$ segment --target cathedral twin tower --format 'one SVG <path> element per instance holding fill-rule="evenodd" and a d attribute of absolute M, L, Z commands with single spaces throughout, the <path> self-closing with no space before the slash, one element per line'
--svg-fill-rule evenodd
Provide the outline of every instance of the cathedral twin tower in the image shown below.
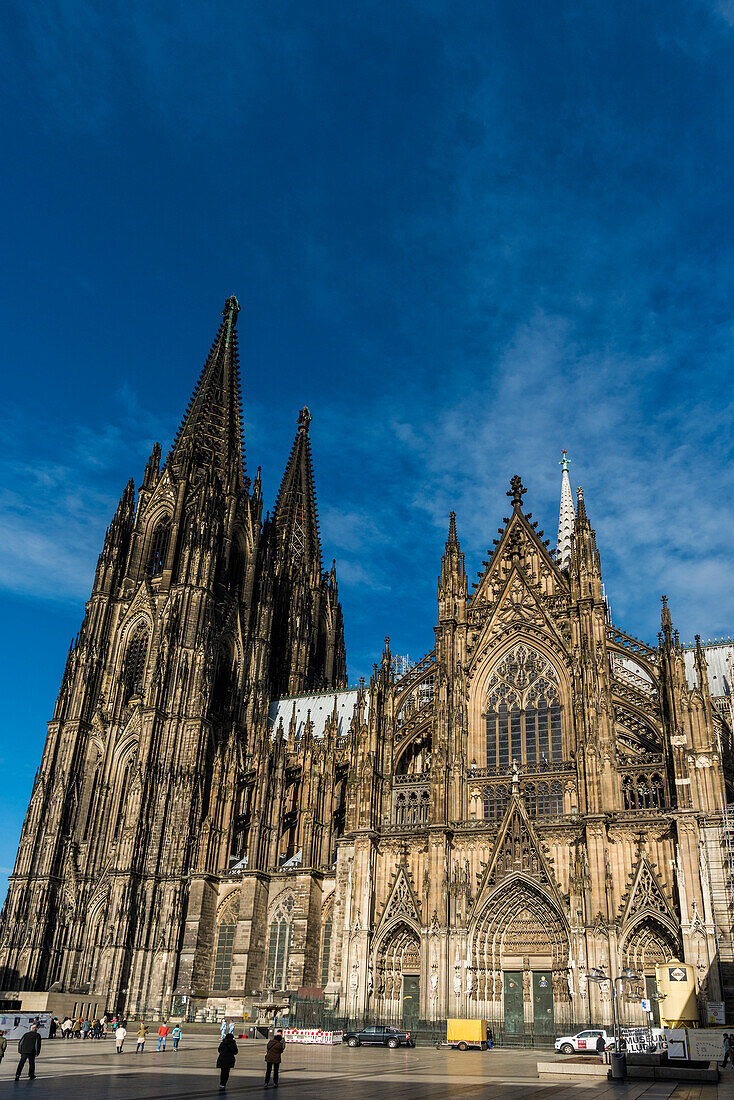
<path fill-rule="evenodd" d="M 523 507 L 524 486 L 513 478 L 511 513 L 470 595 L 453 514 L 441 566 L 435 648 L 398 678 L 387 645 L 369 683 L 347 689 L 343 624 L 335 571 L 323 572 L 309 438 L 310 413 L 304 408 L 272 515 L 263 521 L 260 473 L 251 486 L 243 462 L 236 323 L 239 305 L 232 297 L 166 462 L 156 444 L 137 493 L 130 481 L 105 536 L 82 626 L 70 649 L 0 923 L 0 988 L 9 991 L 52 990 L 127 1013 L 246 1012 L 269 990 L 292 996 L 300 987 L 319 988 L 336 1016 L 413 1024 L 458 1015 L 487 1017 L 511 1035 L 609 1016 L 608 998 L 583 978 L 588 967 L 635 968 L 643 985 L 663 958 L 684 957 L 697 967 L 700 997 L 723 999 L 716 935 L 729 918 L 717 912 L 698 853 L 731 781 L 731 730 L 724 711 L 712 702 L 703 650 L 695 650 L 692 682 L 666 606 L 657 648 L 612 627 L 602 589 L 600 559 L 582 499 L 574 506 L 564 462 L 558 553 L 552 554 Z"/>

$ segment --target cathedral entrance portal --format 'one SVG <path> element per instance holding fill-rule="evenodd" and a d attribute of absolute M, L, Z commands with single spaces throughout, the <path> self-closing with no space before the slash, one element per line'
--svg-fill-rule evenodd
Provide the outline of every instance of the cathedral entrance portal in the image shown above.
<path fill-rule="evenodd" d="M 376 998 L 375 1009 L 380 1023 L 403 1024 L 406 1028 L 415 1027 L 420 1015 L 420 944 L 418 936 L 412 927 L 400 920 L 381 942 L 377 952 L 376 969 Z"/>
<path fill-rule="evenodd" d="M 570 1017 L 567 975 L 569 948 L 568 934 L 563 919 L 543 892 L 524 878 L 514 877 L 488 901 L 475 927 L 473 950 L 475 1004 L 471 1004 L 471 1014 L 484 1017 L 505 1031 L 507 1036 L 521 1036 L 527 1031 L 537 1035 L 548 1036 L 554 1033 L 557 1022 Z"/>

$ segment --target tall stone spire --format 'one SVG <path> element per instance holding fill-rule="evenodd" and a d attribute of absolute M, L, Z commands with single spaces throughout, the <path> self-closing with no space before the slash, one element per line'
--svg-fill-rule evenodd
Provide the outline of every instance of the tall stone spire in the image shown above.
<path fill-rule="evenodd" d="M 309 434 L 309 426 L 312 418 L 306 406 L 299 413 L 297 434 L 293 444 L 273 512 L 272 522 L 279 548 L 285 551 L 292 561 L 304 560 L 310 569 L 316 562 L 320 571 L 321 557 L 319 530 Z"/>
<path fill-rule="evenodd" d="M 233 477 L 237 488 L 244 487 L 244 464 L 242 435 L 240 386 L 236 322 L 240 307 L 236 297 L 232 295 L 225 303 L 218 332 L 202 371 L 168 457 L 168 464 L 173 469 L 184 466 L 190 457 L 196 466 L 215 469 L 224 484 L 231 485 Z"/>
<path fill-rule="evenodd" d="M 569 475 L 569 464 L 565 448 L 562 452 L 562 458 L 559 463 L 562 467 L 562 483 L 560 505 L 557 550 L 556 561 L 560 569 L 565 569 L 569 567 L 571 559 L 571 540 L 574 527 L 575 513 Z"/>

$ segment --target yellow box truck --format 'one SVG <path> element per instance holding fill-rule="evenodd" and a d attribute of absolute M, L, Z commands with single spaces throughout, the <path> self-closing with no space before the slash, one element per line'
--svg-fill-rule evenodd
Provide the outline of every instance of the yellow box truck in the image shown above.
<path fill-rule="evenodd" d="M 470 1048 L 487 1050 L 487 1025 L 485 1019 L 447 1019 L 447 1034 L 446 1045 L 456 1049 L 464 1051 Z"/>

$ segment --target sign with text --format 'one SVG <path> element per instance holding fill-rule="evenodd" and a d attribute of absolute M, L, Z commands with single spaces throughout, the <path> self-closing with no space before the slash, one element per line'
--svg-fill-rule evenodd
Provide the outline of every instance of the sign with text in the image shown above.
<path fill-rule="evenodd" d="M 712 1025 L 718 1025 L 722 1026 L 726 1023 L 725 1016 L 725 1006 L 724 1002 L 707 1002 L 706 1008 L 707 1022 Z"/>

